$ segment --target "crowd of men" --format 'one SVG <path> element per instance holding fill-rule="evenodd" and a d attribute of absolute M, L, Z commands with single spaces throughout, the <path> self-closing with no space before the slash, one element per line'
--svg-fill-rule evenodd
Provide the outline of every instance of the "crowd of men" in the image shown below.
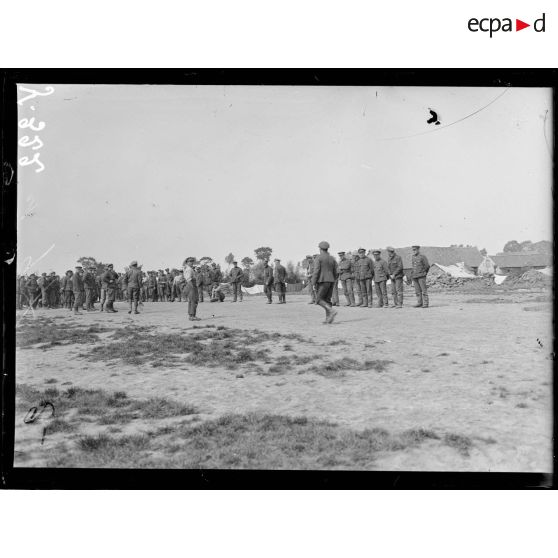
<path fill-rule="evenodd" d="M 223 302 L 225 298 L 224 280 L 229 284 L 233 302 L 243 301 L 242 283 L 247 279 L 245 271 L 233 260 L 233 266 L 225 276 L 217 263 L 195 265 L 195 257 L 185 259 L 182 269 L 169 269 L 144 272 L 135 260 L 121 273 L 115 272 L 113 264 L 107 264 L 100 273 L 95 264 L 87 268 L 78 266 L 61 277 L 54 272 L 17 276 L 17 307 L 68 308 L 78 315 L 82 311 L 96 311 L 95 303 L 100 303 L 100 311 L 111 313 L 118 312 L 114 307 L 114 301 L 126 301 L 129 305 L 129 313 L 139 314 L 138 306 L 145 302 L 188 302 L 189 320 L 197 320 L 196 313 L 197 305 L 207 297 L 210 302 Z M 331 307 L 339 305 L 339 281 L 349 307 L 390 308 L 386 281 L 391 280 L 392 301 L 391 308 L 403 308 L 403 290 L 404 272 L 402 260 L 393 247 L 387 247 L 388 260 L 382 259 L 380 250 L 371 250 L 372 259 L 362 247 L 357 254 L 338 253 L 339 262 L 329 254 L 329 243 L 324 241 L 319 244 L 320 253 L 306 258 L 306 278 L 311 299 L 309 303 L 323 306 L 326 310 L 326 323 L 332 323 L 336 313 Z M 287 271 L 278 258 L 271 266 L 269 261 L 263 262 L 263 289 L 269 305 L 273 303 L 273 292 L 277 294 L 278 304 L 286 304 L 286 283 Z M 429 304 L 426 277 L 430 266 L 426 257 L 420 253 L 420 246 L 413 246 L 412 277 L 417 300 L 415 307 L 427 308 Z M 373 301 L 373 284 L 378 302 Z"/>

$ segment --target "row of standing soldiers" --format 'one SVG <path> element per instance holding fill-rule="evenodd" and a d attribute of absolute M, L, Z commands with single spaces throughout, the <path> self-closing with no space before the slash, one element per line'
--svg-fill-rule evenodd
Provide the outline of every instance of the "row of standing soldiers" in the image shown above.
<path fill-rule="evenodd" d="M 53 271 L 48 274 L 44 272 L 38 276 L 34 274 L 18 276 L 16 286 L 16 304 L 18 309 L 22 309 L 26 306 L 32 307 L 53 308 L 65 307 L 71 309 L 75 307 L 76 293 L 83 292 L 82 303 L 78 306 L 86 310 L 93 310 L 93 303 L 100 302 L 102 311 L 106 301 L 106 293 L 109 288 L 114 291 L 114 301 L 128 301 L 128 291 L 126 283 L 126 274 L 129 268 L 123 273 L 115 272 L 112 264 L 108 264 L 103 272 L 98 273 L 96 265 L 85 269 L 81 266 L 77 266 L 74 271 L 69 269 L 62 278 Z M 169 268 L 165 270 L 141 272 L 142 283 L 139 289 L 139 301 L 165 302 L 186 301 L 183 271 Z M 204 301 L 204 290 L 211 298 L 214 287 L 222 282 L 223 274 L 218 263 L 196 267 L 199 302 Z"/>
<path fill-rule="evenodd" d="M 381 250 L 372 250 L 373 259 L 366 255 L 366 250 L 362 248 L 358 249 L 358 254 L 347 256 L 346 252 L 338 252 L 340 259 L 337 268 L 337 277 L 333 287 L 332 302 L 334 306 L 339 305 L 338 280 L 341 282 L 347 302 L 346 306 L 354 307 L 358 306 L 370 308 L 374 307 L 372 283 L 373 281 L 377 299 L 376 308 L 389 308 L 387 285 L 388 278 L 391 282 L 391 288 L 393 300 L 392 308 L 403 308 L 404 278 L 404 271 L 402 259 L 396 252 L 393 247 L 387 247 L 388 260 L 381 259 Z M 412 261 L 412 279 L 417 300 L 415 307 L 428 308 L 429 302 L 426 281 L 426 276 L 430 267 L 428 260 L 420 251 L 420 246 L 416 245 L 412 247 L 413 252 Z M 308 266 L 306 271 L 311 299 L 310 304 L 316 304 L 316 293 L 311 283 L 311 279 L 314 269 L 314 262 L 317 255 L 307 257 Z"/>

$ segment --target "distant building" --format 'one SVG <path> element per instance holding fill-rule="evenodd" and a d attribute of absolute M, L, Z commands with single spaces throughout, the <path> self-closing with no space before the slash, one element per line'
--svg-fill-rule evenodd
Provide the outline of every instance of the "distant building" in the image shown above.
<path fill-rule="evenodd" d="M 497 273 L 505 275 L 514 274 L 521 274 L 531 269 L 543 269 L 552 265 L 552 254 L 539 253 L 533 252 L 504 252 L 490 257 L 497 267 Z"/>

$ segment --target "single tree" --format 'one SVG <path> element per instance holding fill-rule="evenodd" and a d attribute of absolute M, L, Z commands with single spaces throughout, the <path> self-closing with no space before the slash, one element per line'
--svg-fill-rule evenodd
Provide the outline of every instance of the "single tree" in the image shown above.
<path fill-rule="evenodd" d="M 251 267 L 253 266 L 254 262 L 251 258 L 247 257 L 244 257 L 241 261 L 241 263 L 245 269 L 250 270 Z"/>
<path fill-rule="evenodd" d="M 254 250 L 255 255 L 258 260 L 262 261 L 269 260 L 271 257 L 272 252 L 272 248 L 268 247 L 259 247 Z"/>
<path fill-rule="evenodd" d="M 511 240 L 506 243 L 503 249 L 504 252 L 516 252 L 521 251 L 521 246 L 518 241 L 514 240 Z"/>
<path fill-rule="evenodd" d="M 229 253 L 225 258 L 226 264 L 227 262 L 229 269 L 231 265 L 235 258 L 233 254 L 231 253 Z"/>

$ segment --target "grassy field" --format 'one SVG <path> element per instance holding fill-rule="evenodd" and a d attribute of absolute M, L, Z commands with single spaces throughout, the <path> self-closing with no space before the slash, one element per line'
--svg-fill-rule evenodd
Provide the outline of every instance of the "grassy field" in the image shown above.
<path fill-rule="evenodd" d="M 182 303 L 145 304 L 141 316 L 90 314 L 78 317 L 63 310 L 39 311 L 20 320 L 17 331 L 16 466 L 87 467 L 409 470 L 473 470 L 548 471 L 551 464 L 551 304 L 541 292 L 490 296 L 437 294 L 428 312 L 407 307 L 400 311 L 341 307 L 338 323 L 323 326 L 320 309 L 306 304 L 304 296 L 289 296 L 287 305 L 268 307 L 260 297 L 247 298 L 242 304 L 200 304 L 201 326 L 190 326 Z M 37 422 L 24 425 L 23 418 L 29 409 L 49 401 L 56 408 L 54 418 L 45 412 Z"/>

